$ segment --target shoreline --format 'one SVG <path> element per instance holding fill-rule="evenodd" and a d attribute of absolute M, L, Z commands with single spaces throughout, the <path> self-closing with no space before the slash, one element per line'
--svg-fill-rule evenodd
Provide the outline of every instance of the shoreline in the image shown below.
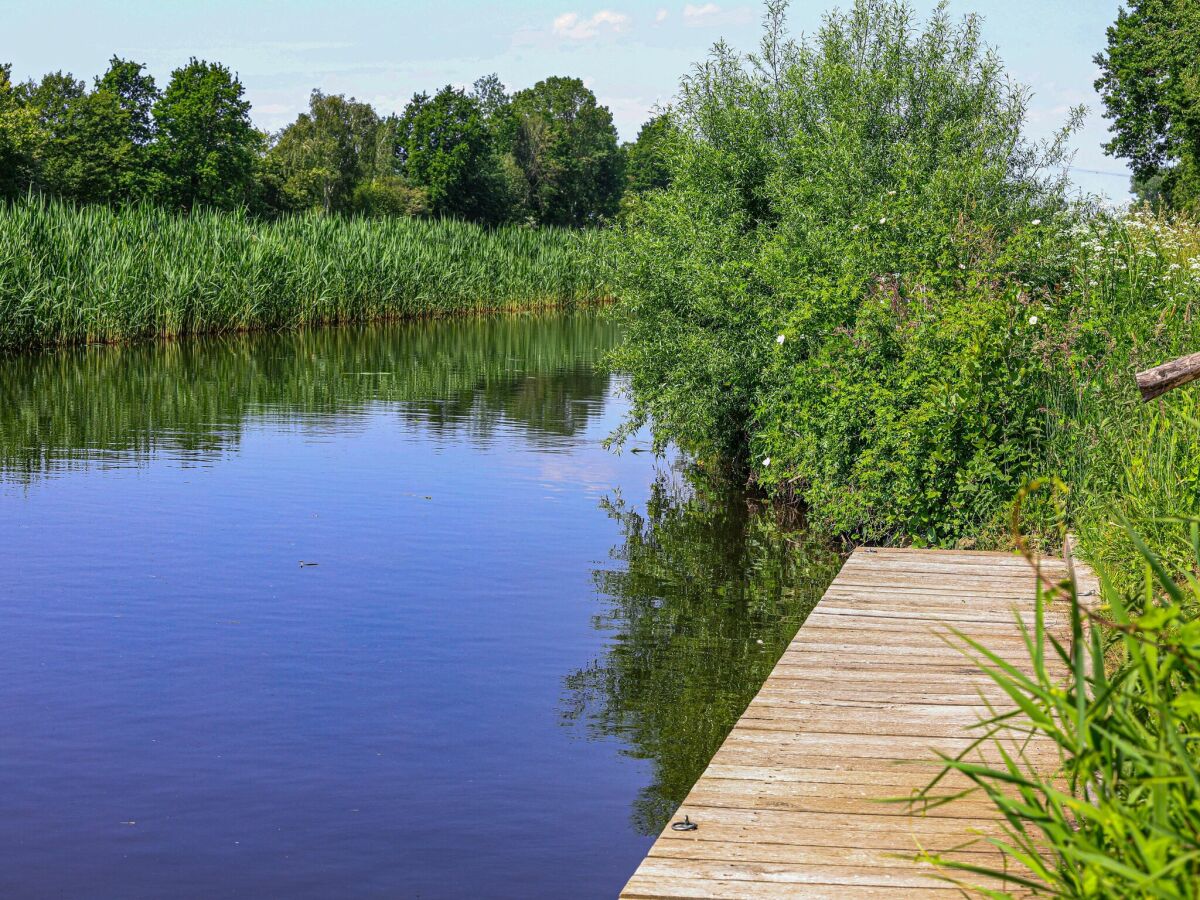
<path fill-rule="evenodd" d="M 552 300 L 541 302 L 435 310 L 406 313 L 386 313 L 378 316 L 337 318 L 301 322 L 293 324 L 261 324 L 171 332 L 163 331 L 119 338 L 101 338 L 65 341 L 48 341 L 25 344 L 0 345 L 0 363 L 17 357 L 79 349 L 124 347 L 179 343 L 190 339 L 240 336 L 244 335 L 293 333 L 313 329 L 327 329 L 412 322 L 483 318 L 594 309 L 598 310 L 616 304 L 613 296 L 578 300 Z"/>

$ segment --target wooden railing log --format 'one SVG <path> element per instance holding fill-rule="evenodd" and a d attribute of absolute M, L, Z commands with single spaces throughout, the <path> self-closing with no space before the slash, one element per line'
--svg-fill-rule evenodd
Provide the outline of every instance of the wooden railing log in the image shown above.
<path fill-rule="evenodd" d="M 1173 389 L 1189 383 L 1200 378 L 1200 353 L 1196 353 L 1138 373 L 1136 379 L 1143 401 L 1149 401 Z"/>

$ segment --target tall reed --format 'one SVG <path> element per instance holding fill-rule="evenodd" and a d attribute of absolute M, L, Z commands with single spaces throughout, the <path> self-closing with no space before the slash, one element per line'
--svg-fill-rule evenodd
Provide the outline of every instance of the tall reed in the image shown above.
<path fill-rule="evenodd" d="M 186 217 L 148 206 L 112 210 L 104 207 L 75 208 L 55 201 L 30 199 L 0 208 L 0 348 L 113 341 L 152 337 L 571 304 L 600 298 L 606 293 L 593 250 L 602 237 L 596 233 L 512 228 L 489 230 L 461 222 L 402 219 L 346 219 L 303 216 L 267 223 L 224 212 L 198 211 Z"/>
<path fill-rule="evenodd" d="M 1090 561 L 1103 566 L 1124 590 L 1141 583 L 1142 558 L 1122 523 L 1130 523 L 1148 546 L 1173 574 L 1186 573 L 1195 562 L 1189 544 L 1170 520 L 1200 516 L 1200 395 L 1194 385 L 1168 394 L 1151 403 L 1142 403 L 1133 377 L 1135 372 L 1200 349 L 1200 225 L 1181 219 L 1170 219 L 1137 212 L 1126 217 L 1097 219 L 1076 231 L 1073 283 L 1067 287 L 1070 314 L 1064 330 L 1054 337 L 1055 365 L 1038 403 L 1045 413 L 1047 457 L 1039 472 L 1060 477 L 1070 485 L 1070 518 Z"/>

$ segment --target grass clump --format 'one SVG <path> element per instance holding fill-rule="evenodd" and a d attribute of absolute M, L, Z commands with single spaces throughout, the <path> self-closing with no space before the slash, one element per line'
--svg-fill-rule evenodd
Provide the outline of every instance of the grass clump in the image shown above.
<path fill-rule="evenodd" d="M 1100 569 L 1101 608 L 1082 604 L 1075 583 L 1040 587 L 1035 619 L 1026 635 L 1030 665 L 1018 666 L 970 640 L 964 648 L 1013 701 L 1012 709 L 981 723 L 980 746 L 993 748 L 995 763 L 977 761 L 973 750 L 946 760 L 944 773 L 959 772 L 973 786 L 953 799 L 979 792 L 991 800 L 1005 820 L 1002 836 L 985 839 L 1001 850 L 1007 866 L 984 869 L 953 853 L 932 857 L 952 881 L 969 888 L 977 875 L 993 876 L 1018 893 L 1085 898 L 1191 898 L 1200 882 L 1200 769 L 1197 751 L 1200 727 L 1200 583 L 1194 574 L 1176 580 L 1163 562 L 1132 530 L 1126 534 L 1142 557 L 1143 589 L 1129 593 Z M 1047 738 L 1058 751 L 1059 769 L 1038 768 L 1024 753 L 1030 738 Z M 1046 629 L 1045 610 L 1051 602 L 1069 605 L 1071 634 L 1056 634 Z M 1191 572 L 1200 571 L 1200 520 L 1175 530 L 1188 536 Z M 935 795 L 941 776 L 920 796 L 921 803 L 945 801 Z M 994 897 L 1011 896 L 1009 891 L 980 891 Z"/>
<path fill-rule="evenodd" d="M 186 217 L 149 206 L 76 208 L 60 202 L 30 199 L 0 207 L 0 349 L 135 339 L 559 305 L 600 299 L 607 294 L 596 263 L 597 234 L 553 229 L 502 228 L 489 230 L 465 222 L 400 219 L 350 219 L 301 216 L 269 222 L 255 221 L 236 213 L 196 210 Z"/>
<path fill-rule="evenodd" d="M 1072 489 L 1069 515 L 1091 560 L 1106 569 L 1126 592 L 1140 587 L 1142 557 L 1124 525 L 1131 523 L 1154 554 L 1179 578 L 1195 566 L 1190 544 L 1179 531 L 1177 520 L 1200 516 L 1200 404 L 1195 386 L 1174 391 L 1148 404 L 1141 401 L 1133 377 L 1135 372 L 1200 349 L 1200 226 L 1188 220 L 1136 211 L 1119 217 L 1098 217 L 1076 227 L 1072 234 L 1075 256 L 1049 331 L 1040 350 L 1053 360 L 1052 378 L 1043 385 L 1038 400 L 1045 419 L 1046 456 L 1041 470 L 1063 476 Z"/>

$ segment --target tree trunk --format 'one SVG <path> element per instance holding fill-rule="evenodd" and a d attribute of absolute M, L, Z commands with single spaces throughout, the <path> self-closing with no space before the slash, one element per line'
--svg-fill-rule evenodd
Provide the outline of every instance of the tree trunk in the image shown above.
<path fill-rule="evenodd" d="M 1173 389 L 1200 378 L 1200 353 L 1196 353 L 1138 373 L 1136 379 L 1143 401 L 1149 401 Z"/>

